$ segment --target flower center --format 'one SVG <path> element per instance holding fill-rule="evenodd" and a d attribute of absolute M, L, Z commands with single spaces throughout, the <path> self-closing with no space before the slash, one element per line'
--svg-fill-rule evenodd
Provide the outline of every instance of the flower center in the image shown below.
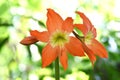
<path fill-rule="evenodd" d="M 68 33 L 61 31 L 58 30 L 52 34 L 50 38 L 50 42 L 53 47 L 57 46 L 62 47 L 64 47 L 64 44 L 68 42 L 69 42 L 69 37 Z"/>
<path fill-rule="evenodd" d="M 91 44 L 91 41 L 93 37 L 94 37 L 92 32 L 91 31 L 89 32 L 88 33 L 85 37 L 85 43 L 87 44 Z"/>

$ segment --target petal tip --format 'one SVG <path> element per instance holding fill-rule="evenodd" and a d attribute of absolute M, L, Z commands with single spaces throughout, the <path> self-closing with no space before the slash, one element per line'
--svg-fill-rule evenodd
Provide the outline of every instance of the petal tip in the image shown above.
<path fill-rule="evenodd" d="M 47 66 L 43 64 L 42 63 L 42 68 L 45 68 Z"/>
<path fill-rule="evenodd" d="M 49 8 L 46 10 L 49 11 L 53 9 Z"/>
<path fill-rule="evenodd" d="M 67 19 L 69 19 L 73 20 L 72 17 L 67 17 Z"/>
<path fill-rule="evenodd" d="M 80 15 L 83 15 L 84 13 L 79 11 L 76 11 L 74 12 Z"/>
<path fill-rule="evenodd" d="M 67 69 L 67 67 L 65 67 L 64 70 L 65 72 Z"/>
<path fill-rule="evenodd" d="M 108 58 L 108 54 L 107 53 L 104 57 L 104 58 Z"/>

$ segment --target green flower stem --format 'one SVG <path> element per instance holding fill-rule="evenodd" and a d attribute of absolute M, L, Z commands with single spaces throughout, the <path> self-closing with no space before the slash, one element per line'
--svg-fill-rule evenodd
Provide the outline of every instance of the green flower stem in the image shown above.
<path fill-rule="evenodd" d="M 59 65 L 59 58 L 57 56 L 57 59 L 55 61 L 55 80 L 60 80 L 60 76 Z"/>
<path fill-rule="evenodd" d="M 83 36 L 79 36 L 76 32 L 73 31 L 72 33 L 74 34 L 76 38 L 78 38 L 83 44 L 84 38 Z"/>

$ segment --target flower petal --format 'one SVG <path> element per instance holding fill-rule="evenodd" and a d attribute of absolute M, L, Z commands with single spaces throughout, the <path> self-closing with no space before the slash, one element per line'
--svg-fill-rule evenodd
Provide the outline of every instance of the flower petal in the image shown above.
<path fill-rule="evenodd" d="M 108 56 L 107 52 L 103 45 L 99 42 L 97 40 L 93 39 L 91 43 L 93 44 L 86 45 L 93 51 L 94 51 L 95 54 L 103 58 L 107 58 Z"/>
<path fill-rule="evenodd" d="M 88 17 L 84 15 L 84 13 L 76 11 L 76 13 L 80 15 L 80 16 L 83 20 L 83 24 L 84 24 L 86 28 L 87 26 L 88 31 L 92 31 L 91 30 L 93 26 L 89 19 L 87 18 Z"/>
<path fill-rule="evenodd" d="M 91 32 L 93 33 L 94 39 L 97 35 L 96 28 L 94 27 L 93 26 Z"/>
<path fill-rule="evenodd" d="M 78 29 L 82 31 L 82 32 L 86 37 L 87 33 L 87 28 L 82 24 L 74 24 L 74 26 L 78 28 Z"/>
<path fill-rule="evenodd" d="M 62 29 L 63 31 L 67 31 L 69 33 L 73 31 L 73 19 L 70 17 L 66 18 L 67 19 L 63 22 L 62 26 Z"/>
<path fill-rule="evenodd" d="M 75 56 L 85 56 L 82 46 L 81 42 L 76 38 L 72 37 L 70 37 L 70 39 L 69 43 L 66 43 L 65 46 L 68 52 L 71 52 L 69 53 Z"/>
<path fill-rule="evenodd" d="M 49 38 L 49 33 L 46 31 L 40 32 L 36 30 L 32 30 L 31 29 L 30 34 L 36 38 L 38 40 L 44 42 L 48 42 Z"/>
<path fill-rule="evenodd" d="M 42 67 L 45 67 L 52 63 L 57 57 L 59 53 L 57 53 L 57 48 L 54 48 L 48 43 L 44 48 L 42 52 Z"/>
<path fill-rule="evenodd" d="M 83 24 L 85 28 L 84 30 L 83 26 L 81 29 L 81 27 L 77 28 L 80 29 L 84 34 L 86 36 L 88 32 L 92 31 L 90 32 L 92 32 L 95 39 L 96 35 L 96 28 L 92 25 L 91 21 L 87 18 L 88 17 L 84 15 L 84 13 L 76 11 L 77 15 L 78 13 L 79 15 L 83 20 Z M 80 23 L 79 25 L 81 25 Z M 84 31 L 85 32 L 83 32 L 83 31 Z"/>
<path fill-rule="evenodd" d="M 29 45 L 37 42 L 38 41 L 35 37 L 31 36 L 27 37 L 20 41 L 21 44 L 25 45 Z"/>
<path fill-rule="evenodd" d="M 62 65 L 64 68 L 64 70 L 66 70 L 68 66 L 68 62 L 67 64 L 68 60 L 67 54 L 65 49 L 64 48 L 61 52 L 60 57 L 60 61 Z"/>
<path fill-rule="evenodd" d="M 48 16 L 47 21 L 46 25 L 47 23 L 47 28 L 50 33 L 52 33 L 57 29 L 61 29 L 63 21 L 63 20 L 60 15 L 53 10 L 52 9 L 48 9 L 47 18 Z"/>
<path fill-rule="evenodd" d="M 82 46 L 84 50 L 88 56 L 91 62 L 92 62 L 92 66 L 96 60 L 96 56 L 95 56 L 93 51 L 87 47 L 83 42 L 82 45 Z"/>

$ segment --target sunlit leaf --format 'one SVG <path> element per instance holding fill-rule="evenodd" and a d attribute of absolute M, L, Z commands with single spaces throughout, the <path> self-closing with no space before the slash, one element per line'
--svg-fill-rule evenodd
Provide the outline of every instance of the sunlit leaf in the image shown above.
<path fill-rule="evenodd" d="M 0 15 L 4 14 L 9 8 L 8 2 L 7 4 L 6 2 L 4 3 L 0 6 Z"/>

